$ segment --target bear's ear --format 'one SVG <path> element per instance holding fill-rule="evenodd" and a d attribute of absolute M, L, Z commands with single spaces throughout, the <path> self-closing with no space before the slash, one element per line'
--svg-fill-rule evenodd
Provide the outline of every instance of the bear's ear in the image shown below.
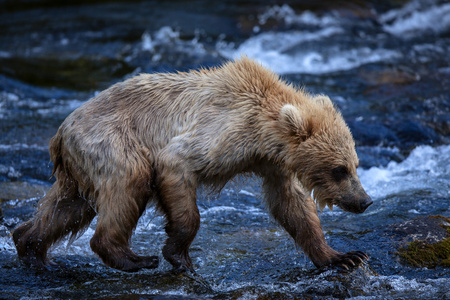
<path fill-rule="evenodd" d="M 318 104 L 324 107 L 328 107 L 333 108 L 334 105 L 333 104 L 329 97 L 324 95 L 318 95 L 313 98 L 313 100 Z"/>
<path fill-rule="evenodd" d="M 300 141 L 304 141 L 311 136 L 311 127 L 307 119 L 303 118 L 299 110 L 294 106 L 290 104 L 286 104 L 281 108 L 280 113 L 280 120 L 283 126 L 287 131 L 289 135 L 296 137 L 300 139 Z"/>

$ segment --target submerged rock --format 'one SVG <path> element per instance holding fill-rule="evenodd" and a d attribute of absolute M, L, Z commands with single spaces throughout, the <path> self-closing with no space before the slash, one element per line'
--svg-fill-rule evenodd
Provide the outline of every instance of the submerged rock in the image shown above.
<path fill-rule="evenodd" d="M 433 268 L 439 266 L 446 267 L 450 267 L 450 219 L 443 216 L 430 216 L 426 217 L 422 217 L 389 226 L 392 233 L 400 239 L 400 246 L 397 253 L 401 262 L 417 267 L 424 267 Z"/>
<path fill-rule="evenodd" d="M 19 181 L 6 181 L 4 182 L 0 182 L 0 201 L 15 200 L 23 200 L 32 198 L 41 197 L 48 191 L 50 187 L 49 183 L 40 182 L 36 182 L 32 183 L 33 182 Z"/>

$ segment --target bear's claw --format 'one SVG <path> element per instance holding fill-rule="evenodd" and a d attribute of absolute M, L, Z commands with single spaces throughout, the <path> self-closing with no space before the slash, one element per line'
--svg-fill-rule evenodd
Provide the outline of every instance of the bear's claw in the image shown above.
<path fill-rule="evenodd" d="M 146 256 L 142 257 L 142 260 L 139 265 L 143 268 L 147 268 L 150 269 L 157 268 L 159 264 L 159 257 L 157 256 Z"/>
<path fill-rule="evenodd" d="M 358 267 L 361 263 L 364 263 L 364 261 L 369 260 L 369 256 L 366 254 L 360 251 L 352 251 L 341 255 L 338 259 L 334 261 L 331 265 L 338 268 L 343 269 L 347 271 L 354 268 Z"/>
<path fill-rule="evenodd" d="M 119 269 L 126 272 L 136 272 L 144 268 L 150 269 L 157 268 L 159 264 L 159 260 L 158 256 L 139 256 L 137 261 L 133 262 L 131 261 L 127 261 L 125 265 L 120 268 L 117 269 Z"/>

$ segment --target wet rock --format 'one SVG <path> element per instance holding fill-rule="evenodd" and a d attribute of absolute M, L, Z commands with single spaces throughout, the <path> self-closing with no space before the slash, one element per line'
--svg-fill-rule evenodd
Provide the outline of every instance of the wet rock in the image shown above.
<path fill-rule="evenodd" d="M 422 217 L 395 224 L 388 226 L 388 230 L 392 232 L 392 234 L 398 237 L 402 243 L 407 243 L 420 240 L 429 243 L 435 243 L 440 242 L 448 236 L 448 228 L 450 228 L 450 219 L 442 216 L 428 216 L 426 217 Z"/>
<path fill-rule="evenodd" d="M 391 232 L 392 236 L 399 241 L 400 246 L 397 253 L 400 258 L 401 262 L 417 267 L 427 267 L 432 268 L 439 266 L 450 267 L 450 219 L 442 216 L 429 216 L 406 221 L 401 223 L 390 225 L 387 230 Z"/>
<path fill-rule="evenodd" d="M 41 197 L 50 189 L 50 185 L 43 183 L 42 184 L 38 183 L 34 183 L 18 181 L 11 182 L 0 182 L 0 200 L 20 200 L 33 198 L 37 197 Z"/>
<path fill-rule="evenodd" d="M 378 123 L 361 122 L 357 120 L 347 120 L 347 123 L 356 141 L 357 145 L 371 146 L 384 144 L 386 145 L 395 144 L 398 142 L 398 138 L 394 132 L 394 131 L 387 127 L 382 124 Z"/>
<path fill-rule="evenodd" d="M 405 156 L 396 148 L 375 147 L 359 146 L 356 149 L 360 162 L 360 167 L 368 169 L 373 166 L 386 166 L 389 162 L 393 161 L 400 162 L 404 160 Z"/>
<path fill-rule="evenodd" d="M 422 124 L 422 122 L 417 120 L 400 120 L 395 116 L 391 116 L 390 119 L 383 122 L 376 123 L 372 121 L 346 120 L 349 126 L 358 146 L 371 146 L 382 145 L 389 146 L 394 145 L 402 147 L 410 148 L 416 145 L 427 144 L 441 143 L 445 141 L 431 128 L 427 125 Z"/>
<path fill-rule="evenodd" d="M 131 72 L 132 68 L 122 61 L 116 59 L 98 55 L 88 55 L 73 57 L 66 57 L 64 53 L 59 53 L 53 56 L 26 58 L 22 57 L 0 58 L 1 66 L 1 73 L 34 85 L 46 87 L 50 87 L 57 86 L 63 88 L 79 90 L 93 90 L 99 87 L 105 87 L 109 85 L 111 81 L 111 77 L 116 80 Z M 39 70 L 38 74 L 33 70 Z"/>
<path fill-rule="evenodd" d="M 420 80 L 420 75 L 413 70 L 406 67 L 399 67 L 401 68 L 390 69 L 388 68 L 379 70 L 371 70 L 368 68 L 362 68 L 359 73 L 360 77 L 367 81 L 369 84 L 378 86 L 384 84 L 406 84 Z"/>
<path fill-rule="evenodd" d="M 4 225 L 7 228 L 11 229 L 26 220 L 30 218 L 35 211 L 35 207 L 38 200 L 50 189 L 50 184 L 43 182 L 30 182 L 14 181 L 12 182 L 0 182 L 0 225 Z M 8 236 L 9 233 L 0 232 L 0 237 Z"/>
<path fill-rule="evenodd" d="M 47 149 L 35 149 L 31 147 L 25 147 L 23 148 L 7 150 L 0 149 L 0 180 L 15 181 L 23 181 L 30 178 L 46 181 L 50 179 L 52 170 L 51 166 L 49 163 L 49 153 Z M 30 125 L 27 131 L 33 130 L 32 127 L 36 127 L 36 123 L 35 125 Z M 13 134 L 15 130 L 7 133 L 8 136 Z"/>
<path fill-rule="evenodd" d="M 393 126 L 394 130 L 402 143 L 411 145 L 424 144 L 431 144 L 437 141 L 440 141 L 440 137 L 430 128 L 422 124 L 418 121 L 408 120 L 400 122 L 393 122 Z"/>

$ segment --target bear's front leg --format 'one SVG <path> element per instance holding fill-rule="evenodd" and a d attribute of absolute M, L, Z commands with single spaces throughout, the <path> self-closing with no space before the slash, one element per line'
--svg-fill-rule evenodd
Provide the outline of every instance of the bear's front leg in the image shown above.
<path fill-rule="evenodd" d="M 196 235 L 200 225 L 200 216 L 196 202 L 196 193 L 197 185 L 195 175 L 190 172 L 180 164 L 178 159 L 170 159 L 168 155 L 166 159 L 161 158 L 158 162 L 156 180 L 156 189 L 158 193 L 158 203 L 160 208 L 166 216 L 166 224 L 165 229 L 168 237 L 162 251 L 165 259 L 172 264 L 174 268 L 174 272 L 179 273 L 189 271 L 194 273 L 194 269 L 189 254 L 189 248 Z"/>
<path fill-rule="evenodd" d="M 327 243 L 318 217 L 316 205 L 312 197 L 306 195 L 296 177 L 283 174 L 276 174 L 272 173 L 264 178 L 264 185 L 270 210 L 274 218 L 281 224 L 308 256 L 312 261 L 316 267 L 333 266 L 345 269 L 356 267 L 365 260 L 368 260 L 368 256 L 362 252 L 358 251 L 354 251 L 346 253 L 339 252 L 331 248 Z"/>

